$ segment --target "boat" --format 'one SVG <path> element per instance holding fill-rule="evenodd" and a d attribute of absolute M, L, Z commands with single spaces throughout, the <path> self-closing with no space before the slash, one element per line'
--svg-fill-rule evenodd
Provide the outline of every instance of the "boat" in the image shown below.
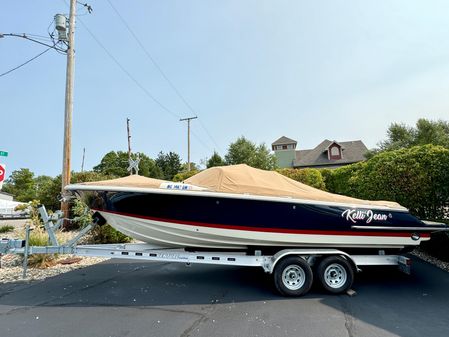
<path fill-rule="evenodd" d="M 148 178 L 136 175 L 110 180 L 68 185 L 64 189 L 75 194 L 117 230 L 135 239 L 162 247 L 172 248 L 177 247 L 188 249 L 235 249 L 303 247 L 353 249 L 402 249 L 416 246 L 429 239 L 432 231 L 448 230 L 445 224 L 423 221 L 414 216 L 404 207 L 394 202 L 363 200 L 322 191 L 288 178 L 276 172 L 256 169 L 244 164 L 209 168 L 180 183 Z"/>

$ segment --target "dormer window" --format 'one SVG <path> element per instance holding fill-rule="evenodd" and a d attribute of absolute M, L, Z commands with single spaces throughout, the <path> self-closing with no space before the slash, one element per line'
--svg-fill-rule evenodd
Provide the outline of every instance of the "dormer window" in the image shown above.
<path fill-rule="evenodd" d="M 328 159 L 331 160 L 337 160 L 342 159 L 342 148 L 338 143 L 334 142 L 328 147 Z"/>
<path fill-rule="evenodd" d="M 336 146 L 335 146 L 331 148 L 331 157 L 340 156 L 340 149 Z"/>

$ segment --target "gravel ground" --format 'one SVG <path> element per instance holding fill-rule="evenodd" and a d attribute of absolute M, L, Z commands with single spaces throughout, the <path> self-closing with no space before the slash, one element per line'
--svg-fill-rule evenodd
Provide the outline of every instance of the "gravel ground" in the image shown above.
<path fill-rule="evenodd" d="M 84 257 L 79 257 L 79 262 L 76 262 L 69 264 L 64 264 L 60 263 L 63 262 L 74 257 L 73 255 L 63 255 L 58 258 L 53 266 L 44 269 L 29 267 L 28 270 L 26 279 L 22 278 L 23 269 L 22 266 L 22 256 L 15 254 L 8 254 L 0 257 L 1 261 L 0 276 L 0 283 L 6 283 L 22 281 L 29 281 L 42 280 L 59 274 L 68 272 L 75 269 L 78 269 L 107 260 L 106 258 Z M 24 237 L 24 232 L 23 225 L 11 224 L 15 227 L 14 231 L 0 234 L 0 238 L 6 238 L 15 239 Z M 69 240 L 76 235 L 79 231 L 72 231 L 68 232 L 60 232 L 58 235 L 58 241 L 63 242 Z"/>
<path fill-rule="evenodd" d="M 423 251 L 419 248 L 416 248 L 411 254 L 419 258 L 436 266 L 441 269 L 446 271 L 449 272 L 449 262 L 445 262 L 438 259 L 430 255 Z"/>

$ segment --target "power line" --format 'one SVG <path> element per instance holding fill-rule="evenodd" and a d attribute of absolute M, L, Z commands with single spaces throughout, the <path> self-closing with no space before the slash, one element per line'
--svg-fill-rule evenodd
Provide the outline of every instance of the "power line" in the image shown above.
<path fill-rule="evenodd" d="M 168 77 L 154 58 L 151 54 L 146 48 L 134 32 L 120 13 L 113 5 L 110 0 L 106 0 L 119 18 L 128 31 L 130 33 L 149 59 L 176 94 L 193 114 L 197 116 L 198 115 L 182 94 Z M 212 141 L 219 150 L 220 148 L 218 144 L 208 131 L 200 119 L 200 124 L 208 136 Z"/>
<path fill-rule="evenodd" d="M 181 118 L 181 116 L 168 108 L 163 103 L 158 100 L 128 71 L 126 69 L 113 55 L 100 41 L 80 18 L 78 16 L 78 20 L 84 28 L 89 34 L 103 50 L 114 62 L 128 77 L 132 81 L 145 93 L 145 95 L 158 105 L 165 111 L 169 113 L 174 117 Z M 192 131 L 192 133 L 199 142 L 206 148 L 210 151 L 210 147 L 206 144 Z M 65 0 L 61 0 L 63 1 L 67 4 Z"/>
<path fill-rule="evenodd" d="M 178 119 L 182 116 L 178 114 L 170 109 L 152 95 L 133 75 L 124 67 L 93 33 L 82 20 L 78 17 L 78 21 L 79 21 L 83 27 L 96 42 L 120 69 L 124 73 L 126 74 L 129 79 L 133 82 L 143 91 L 145 95 L 149 98 L 165 111 L 169 113 L 174 117 Z M 203 146 L 209 150 L 211 149 L 192 131 L 192 133 Z"/>
<path fill-rule="evenodd" d="M 0 77 L 2 77 L 22 67 L 36 59 L 51 49 L 53 48 L 51 47 L 50 47 L 45 50 L 32 58 L 16 67 L 5 72 L 1 74 L 0 73 Z"/>
<path fill-rule="evenodd" d="M 28 35 L 24 33 L 23 34 L 7 33 L 0 33 L 0 38 L 2 38 L 6 36 L 9 37 L 17 37 L 25 39 L 36 43 L 41 45 L 57 50 L 55 51 L 65 52 L 67 51 L 63 49 L 58 46 L 57 47 L 57 42 L 55 42 L 52 38 L 51 40 L 53 44 L 51 45 L 47 43 L 40 41 L 34 38 L 31 38 L 29 34 Z"/>
<path fill-rule="evenodd" d="M 106 53 L 114 62 L 128 77 L 130 79 L 152 100 L 160 107 L 165 111 L 171 114 L 177 118 L 181 118 L 181 116 L 171 110 L 158 100 L 136 79 L 132 75 L 129 71 L 125 69 L 123 65 L 119 62 L 107 48 L 103 45 L 83 22 L 79 17 L 78 20 L 86 30 L 97 43 Z"/>

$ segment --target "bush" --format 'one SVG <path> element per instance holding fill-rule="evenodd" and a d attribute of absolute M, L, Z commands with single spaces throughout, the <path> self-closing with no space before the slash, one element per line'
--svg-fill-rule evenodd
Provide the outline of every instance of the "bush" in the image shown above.
<path fill-rule="evenodd" d="M 354 196 L 359 194 L 359 187 L 355 178 L 360 170 L 366 165 L 365 162 L 362 162 L 354 164 L 345 166 L 335 169 L 322 169 L 320 170 L 323 177 L 326 188 L 329 192 L 350 196 Z"/>
<path fill-rule="evenodd" d="M 201 171 L 195 170 L 190 170 L 192 171 L 187 171 L 178 173 L 173 177 L 173 181 L 176 182 L 182 182 L 187 179 L 196 174 L 200 172 Z"/>
<path fill-rule="evenodd" d="M 300 169 L 286 168 L 278 169 L 277 172 L 289 178 L 316 188 L 323 190 L 326 188 L 324 180 L 320 170 L 311 168 Z"/>
<path fill-rule="evenodd" d="M 93 219 L 92 218 L 92 213 L 84 202 L 77 198 L 73 200 L 73 204 L 71 210 L 74 217 L 70 227 L 73 228 L 77 229 L 79 228 L 83 228 L 92 223 Z"/>
<path fill-rule="evenodd" d="M 8 225 L 4 225 L 0 227 L 0 233 L 6 233 L 10 232 L 14 230 L 14 226 Z"/>
<path fill-rule="evenodd" d="M 330 192 L 342 194 L 364 199 L 379 200 L 388 200 L 395 201 L 408 208 L 410 212 L 424 219 L 444 219 L 448 217 L 449 199 L 449 149 L 439 146 L 425 145 L 399 150 L 382 152 L 367 161 L 339 168 L 325 174 L 326 180 L 326 186 Z"/>
<path fill-rule="evenodd" d="M 116 230 L 109 225 L 106 224 L 102 226 L 97 226 L 92 230 L 91 235 L 91 239 L 92 243 L 104 244 L 109 243 L 126 243 L 131 241 L 131 238 Z M 72 207 L 72 211 L 75 216 L 74 221 L 74 225 L 78 228 L 83 228 L 92 223 L 93 222 L 92 213 L 84 202 L 76 198 Z"/>
<path fill-rule="evenodd" d="M 101 244 L 114 243 L 127 243 L 131 241 L 131 238 L 120 232 L 116 230 L 108 224 L 103 225 L 95 227 L 92 232 L 92 239 L 93 243 Z"/>

